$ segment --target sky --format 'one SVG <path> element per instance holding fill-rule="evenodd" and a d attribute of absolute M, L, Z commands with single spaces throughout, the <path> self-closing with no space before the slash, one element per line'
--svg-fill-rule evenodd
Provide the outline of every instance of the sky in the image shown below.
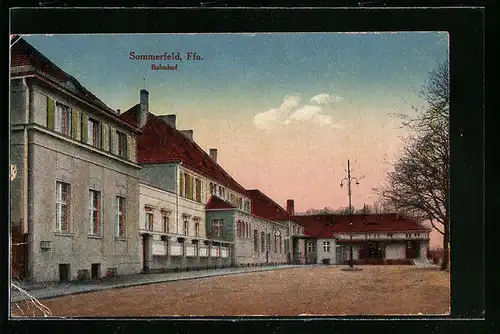
<path fill-rule="evenodd" d="M 177 129 L 193 129 L 195 141 L 207 152 L 211 148 L 218 148 L 218 162 L 246 189 L 259 189 L 285 208 L 287 199 L 295 199 L 295 211 L 328 207 L 337 209 L 348 205 L 347 188 L 339 186 L 346 173 L 349 158 L 353 175 L 360 183 L 352 187 L 352 205 L 357 209 L 378 199 L 372 188 L 380 186 L 402 146 L 402 138 L 408 135 L 396 114 L 412 115 L 413 107 L 421 107 L 424 103 L 418 94 L 432 70 L 448 56 L 448 34 L 443 32 L 389 32 L 385 33 L 313 33 L 245 34 L 51 35 L 33 35 L 23 37 L 63 70 L 70 74 L 111 108 L 125 111 L 139 102 L 139 90 L 144 87 L 148 90 L 150 111 L 156 115 L 177 114 Z M 141 55 L 165 55 L 179 55 L 182 59 L 143 60 L 134 58 Z M 176 66 L 176 70 L 152 70 L 153 65 Z M 434 234 L 430 244 L 438 245 L 440 239 Z"/>

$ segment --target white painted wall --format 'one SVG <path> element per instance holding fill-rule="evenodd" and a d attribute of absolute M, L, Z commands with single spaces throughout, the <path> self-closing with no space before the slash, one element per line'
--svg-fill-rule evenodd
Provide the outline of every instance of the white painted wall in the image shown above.
<path fill-rule="evenodd" d="M 150 206 L 154 208 L 153 213 L 153 231 L 162 232 L 162 215 L 161 210 L 170 210 L 169 221 L 169 233 L 182 235 L 183 231 L 184 221 L 183 214 L 190 215 L 187 219 L 189 223 L 189 235 L 194 237 L 195 231 L 195 222 L 194 217 L 201 217 L 198 237 L 202 238 L 206 238 L 205 219 L 205 212 L 203 204 L 178 196 L 174 193 L 162 190 L 143 183 L 140 183 L 140 190 L 139 219 L 139 229 L 145 229 L 146 225 L 146 211 L 145 206 Z"/>
<path fill-rule="evenodd" d="M 153 231 L 162 232 L 162 217 L 161 210 L 163 209 L 171 211 L 169 218 L 169 228 L 170 232 L 175 233 L 176 229 L 176 218 L 177 214 L 176 199 L 176 195 L 170 192 L 164 191 L 142 183 L 140 183 L 139 188 L 140 195 L 139 200 L 139 229 L 145 229 L 146 225 L 146 214 L 145 205 L 150 206 L 154 208 L 153 215 L 154 222 L 153 223 Z"/>
<path fill-rule="evenodd" d="M 427 250 L 429 246 L 429 241 L 421 241 L 420 246 L 420 259 L 424 259 L 423 260 L 427 259 Z"/>
<path fill-rule="evenodd" d="M 365 234 L 364 232 L 354 233 L 352 235 L 352 239 L 357 240 L 365 239 L 376 240 L 399 240 L 403 239 L 408 240 L 414 240 L 429 239 L 429 231 L 423 230 L 422 231 L 406 232 L 368 232 Z M 335 237 L 339 239 L 346 240 L 350 239 L 351 235 L 350 233 L 335 233 Z"/>
<path fill-rule="evenodd" d="M 336 244 L 334 239 L 318 239 L 316 248 L 317 252 L 317 263 L 322 265 L 323 259 L 330 259 L 330 264 L 335 264 L 336 262 Z M 330 248 L 330 252 L 325 252 L 324 250 L 323 243 L 325 242 L 329 242 Z"/>
<path fill-rule="evenodd" d="M 388 259 L 404 259 L 406 256 L 405 245 L 404 241 L 399 243 L 394 243 L 386 244 L 385 247 L 385 258 Z"/>

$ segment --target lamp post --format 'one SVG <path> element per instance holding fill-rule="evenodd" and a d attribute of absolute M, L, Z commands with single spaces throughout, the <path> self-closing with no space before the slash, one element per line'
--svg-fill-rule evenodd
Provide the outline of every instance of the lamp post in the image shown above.
<path fill-rule="evenodd" d="M 358 179 L 354 177 L 351 177 L 350 161 L 348 159 L 348 166 L 347 171 L 346 169 L 348 175 L 347 178 L 342 179 L 340 185 L 342 188 L 344 180 L 345 181 L 347 181 L 349 205 L 348 207 L 350 234 L 350 252 L 349 267 L 353 269 L 353 250 L 352 241 L 353 241 L 352 237 L 353 233 L 352 228 L 352 215 L 351 194 L 351 184 L 352 180 L 356 180 L 356 185 L 359 185 Z"/>

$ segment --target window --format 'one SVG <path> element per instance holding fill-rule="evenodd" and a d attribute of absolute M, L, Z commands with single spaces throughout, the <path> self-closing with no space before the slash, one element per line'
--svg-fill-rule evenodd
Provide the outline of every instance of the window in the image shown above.
<path fill-rule="evenodd" d="M 202 184 L 200 179 L 196 179 L 196 200 L 197 202 L 201 202 L 201 194 Z"/>
<path fill-rule="evenodd" d="M 153 225 L 154 219 L 153 212 L 147 212 L 146 214 L 145 229 L 151 231 L 153 231 Z"/>
<path fill-rule="evenodd" d="M 230 198 L 230 202 L 233 204 L 235 204 L 235 195 L 231 193 Z"/>
<path fill-rule="evenodd" d="M 126 134 L 116 131 L 118 140 L 118 155 L 123 158 L 126 159 L 127 159 L 127 138 Z"/>
<path fill-rule="evenodd" d="M 289 252 L 289 239 L 285 238 L 284 241 L 284 249 L 286 254 L 290 253 Z"/>
<path fill-rule="evenodd" d="M 212 232 L 213 236 L 219 236 L 219 237 L 223 235 L 222 226 L 223 228 L 223 219 L 216 219 L 212 220 Z"/>
<path fill-rule="evenodd" d="M 89 118 L 88 120 L 88 124 L 87 131 L 88 129 L 87 143 L 96 147 L 101 147 L 101 129 L 99 121 Z"/>
<path fill-rule="evenodd" d="M 60 182 L 56 182 L 56 232 L 70 232 L 69 220 L 70 208 L 70 185 L 66 183 Z"/>
<path fill-rule="evenodd" d="M 169 233 L 169 218 L 167 214 L 162 214 L 162 229 L 163 233 Z"/>
<path fill-rule="evenodd" d="M 186 173 L 185 172 L 184 179 L 184 196 L 188 198 L 190 198 L 190 175 L 189 175 Z"/>
<path fill-rule="evenodd" d="M 180 172 L 179 177 L 179 195 L 181 196 L 185 196 L 184 189 L 184 173 L 182 172 Z"/>
<path fill-rule="evenodd" d="M 274 236 L 274 252 L 277 253 L 278 251 L 278 238 L 275 234 Z"/>
<path fill-rule="evenodd" d="M 249 224 L 247 223 L 245 223 L 245 237 L 248 238 L 249 238 Z"/>
<path fill-rule="evenodd" d="M 316 244 L 312 241 L 308 241 L 307 245 L 307 249 L 308 253 L 315 252 L 316 252 L 315 245 Z"/>
<path fill-rule="evenodd" d="M 126 199 L 123 197 L 118 196 L 116 197 L 117 209 L 117 236 L 120 237 L 125 237 L 125 231 L 126 211 Z"/>
<path fill-rule="evenodd" d="M 101 194 L 99 191 L 91 190 L 89 192 L 90 206 L 89 210 L 90 214 L 90 234 L 93 235 L 100 235 L 101 233 L 100 218 L 100 200 Z"/>
<path fill-rule="evenodd" d="M 55 130 L 67 136 L 72 136 L 72 109 L 64 105 L 57 102 L 55 109 L 54 130 Z"/>
<path fill-rule="evenodd" d="M 281 254 L 283 252 L 282 247 L 282 237 L 280 234 L 279 239 L 279 253 Z"/>
<path fill-rule="evenodd" d="M 241 211 L 242 207 L 242 198 L 240 197 L 238 197 L 238 207 Z"/>
<path fill-rule="evenodd" d="M 264 252 L 265 250 L 265 232 L 262 231 L 261 234 L 261 252 Z"/>
<path fill-rule="evenodd" d="M 253 231 L 253 235 L 254 251 L 257 252 L 258 252 L 258 231 L 256 230 Z"/>
<path fill-rule="evenodd" d="M 324 241 L 323 244 L 323 252 L 325 252 L 329 253 L 331 251 L 330 242 L 328 241 Z"/>
<path fill-rule="evenodd" d="M 244 209 L 246 212 L 250 212 L 250 202 L 247 200 L 245 200 L 244 205 Z"/>
<path fill-rule="evenodd" d="M 271 249 L 271 235 L 269 232 L 267 235 L 267 250 L 270 251 Z"/>
<path fill-rule="evenodd" d="M 183 234 L 187 236 L 188 234 L 189 236 L 189 221 L 185 220 L 184 223 L 184 225 Z"/>
<path fill-rule="evenodd" d="M 195 236 L 198 237 L 199 237 L 200 224 L 201 223 L 197 222 L 195 224 Z"/>

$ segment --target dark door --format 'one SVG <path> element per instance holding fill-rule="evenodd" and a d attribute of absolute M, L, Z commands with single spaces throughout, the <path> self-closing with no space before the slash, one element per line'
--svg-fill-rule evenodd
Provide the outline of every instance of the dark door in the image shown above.
<path fill-rule="evenodd" d="M 27 244 L 28 238 L 28 234 L 22 234 L 20 227 L 13 227 L 11 233 L 12 240 L 11 259 L 11 274 L 12 278 L 23 279 L 26 277 L 27 254 L 28 250 Z"/>
<path fill-rule="evenodd" d="M 99 279 L 100 277 L 101 268 L 99 263 L 95 263 L 91 265 L 91 273 L 92 279 Z"/>
<path fill-rule="evenodd" d="M 419 241 L 415 240 L 411 240 L 413 241 L 407 241 L 406 244 L 406 258 L 409 259 L 414 259 L 419 257 L 420 255 L 420 245 Z"/>
<path fill-rule="evenodd" d="M 59 280 L 62 282 L 66 282 L 70 280 L 70 265 L 68 264 L 59 264 Z"/>
<path fill-rule="evenodd" d="M 142 241 L 142 248 L 143 252 L 142 256 L 143 260 L 143 272 L 147 272 L 149 271 L 148 258 L 148 236 L 147 234 L 143 234 Z"/>

